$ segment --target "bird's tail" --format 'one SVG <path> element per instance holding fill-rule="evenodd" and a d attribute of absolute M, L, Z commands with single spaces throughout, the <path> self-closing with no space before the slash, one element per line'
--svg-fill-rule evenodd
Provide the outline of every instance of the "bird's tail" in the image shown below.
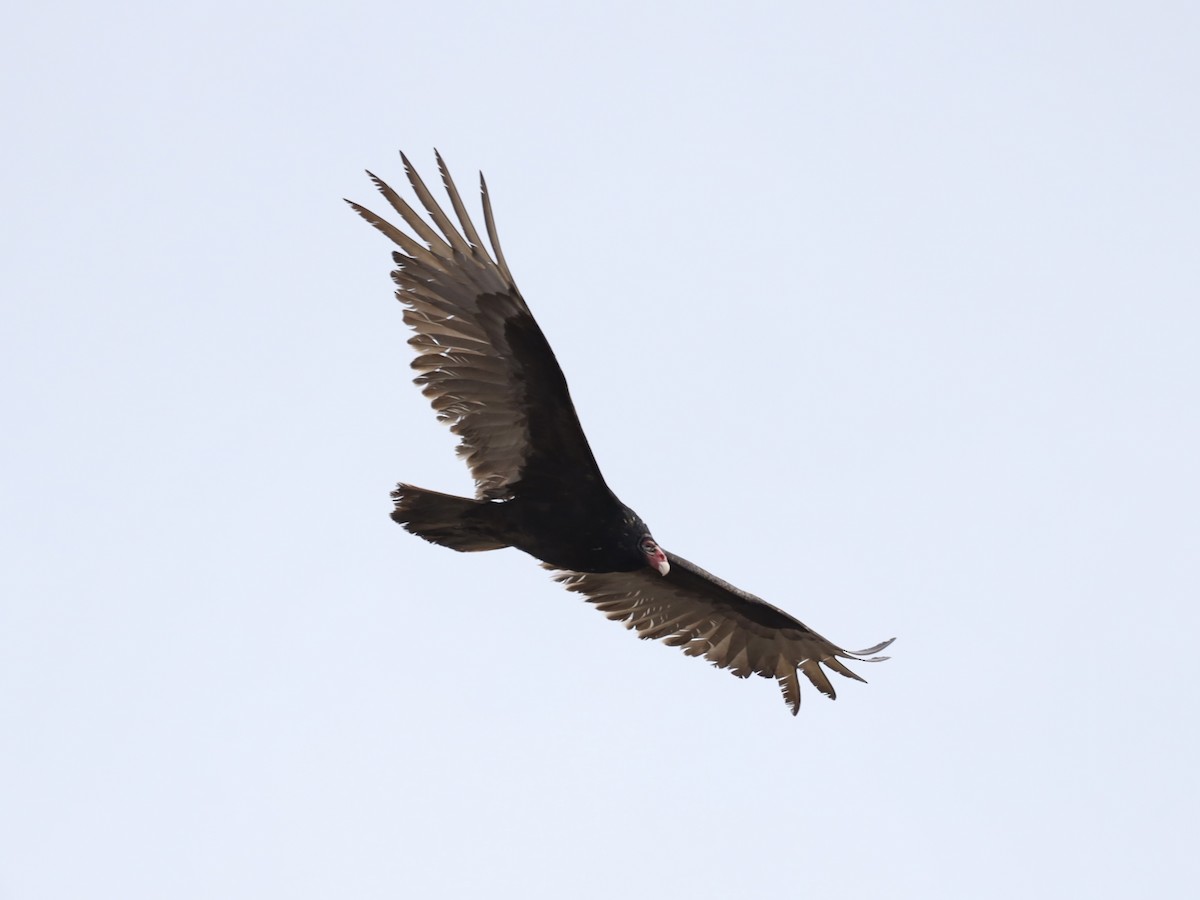
<path fill-rule="evenodd" d="M 431 542 L 459 551 L 481 551 L 499 549 L 511 545 L 498 535 L 499 530 L 495 514 L 499 504 L 444 494 L 400 483 L 391 495 L 396 507 L 390 517 L 411 533 Z"/>

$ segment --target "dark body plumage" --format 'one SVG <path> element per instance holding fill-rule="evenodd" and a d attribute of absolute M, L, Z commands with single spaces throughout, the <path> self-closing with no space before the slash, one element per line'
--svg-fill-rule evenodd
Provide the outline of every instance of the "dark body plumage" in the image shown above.
<path fill-rule="evenodd" d="M 354 202 L 350 206 L 396 244 L 394 277 L 415 351 L 416 380 L 442 420 L 460 437 L 459 451 L 476 480 L 476 498 L 455 497 L 400 483 L 393 493 L 394 519 L 415 535 L 462 552 L 516 547 L 558 571 L 557 580 L 645 638 L 660 639 L 744 677 L 754 674 L 777 679 L 794 714 L 800 706 L 798 670 L 831 699 L 836 694 L 821 666 L 860 681 L 840 660 L 864 660 L 892 642 L 854 652 L 841 649 L 779 609 L 660 549 L 642 520 L 608 489 L 582 430 L 565 379 L 549 345 L 517 289 L 499 245 L 486 186 L 481 180 L 485 224 L 495 259 L 486 252 L 440 156 L 437 161 L 459 228 L 445 214 L 407 159 L 403 158 L 409 182 L 435 228 L 385 183 L 370 177 L 416 238 Z"/>

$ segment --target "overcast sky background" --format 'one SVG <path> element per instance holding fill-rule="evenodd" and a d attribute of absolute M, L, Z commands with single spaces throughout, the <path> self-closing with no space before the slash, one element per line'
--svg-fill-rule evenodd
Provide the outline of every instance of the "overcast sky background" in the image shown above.
<path fill-rule="evenodd" d="M 483 897 L 1185 897 L 1196 885 L 1200 398 L 1200 13 L 1194 3 L 1020 2 L 992 3 L 408 3 L 280 4 L 252 1 L 195 5 L 45 3 L 14 8 L 4 26 L 2 434 L 0 657 L 0 899 Z M 476 210 L 475 171 L 486 170 L 509 265 L 557 352 L 607 480 L 667 547 L 781 606 L 845 647 L 897 637 L 891 662 L 858 667 L 870 685 L 839 680 L 836 704 L 807 689 L 799 718 L 790 717 L 772 681 L 741 681 L 611 624 L 517 552 L 459 555 L 409 537 L 387 519 L 395 480 L 469 493 L 468 473 L 411 380 L 400 308 L 391 297 L 389 246 L 339 199 L 381 206 L 361 169 L 401 183 L 400 148 L 432 179 L 437 145 Z"/>

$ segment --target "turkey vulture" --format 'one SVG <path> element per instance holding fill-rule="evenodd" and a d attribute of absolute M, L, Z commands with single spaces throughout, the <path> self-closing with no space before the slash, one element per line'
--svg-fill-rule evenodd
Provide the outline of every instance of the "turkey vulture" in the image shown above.
<path fill-rule="evenodd" d="M 393 519 L 419 538 L 463 552 L 515 547 L 540 560 L 563 585 L 646 639 L 659 639 L 745 678 L 753 674 L 776 679 L 794 716 L 801 703 L 798 670 L 826 697 L 836 694 L 823 668 L 862 682 L 841 660 L 875 662 L 890 640 L 861 651 L 845 651 L 778 608 L 727 583 L 658 545 L 643 520 L 609 490 L 586 440 L 556 357 L 516 286 L 498 241 L 486 183 L 480 180 L 484 221 L 493 255 L 488 254 L 439 153 L 436 160 L 458 227 L 446 214 L 406 157 L 401 154 L 408 179 L 433 228 L 387 183 L 368 172 L 370 179 L 415 237 L 351 200 L 353 209 L 400 248 L 394 252 L 396 296 L 405 307 L 403 318 L 415 333 L 408 342 L 416 352 L 416 380 L 439 416 L 460 439 L 458 450 L 477 482 L 474 500 L 400 483 L 393 493 Z"/>

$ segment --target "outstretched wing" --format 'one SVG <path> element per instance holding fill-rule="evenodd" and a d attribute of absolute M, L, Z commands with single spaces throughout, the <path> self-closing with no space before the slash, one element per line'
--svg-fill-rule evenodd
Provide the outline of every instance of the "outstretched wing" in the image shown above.
<path fill-rule="evenodd" d="M 719 579 L 689 561 L 668 552 L 671 572 L 665 577 L 648 568 L 629 573 L 593 573 L 561 572 L 554 577 L 569 590 L 580 593 L 611 619 L 623 622 L 643 639 L 659 639 L 671 646 L 679 646 L 689 656 L 700 656 L 744 679 L 752 674 L 778 679 L 785 701 L 796 715 L 801 702 L 798 672 L 802 672 L 819 691 L 834 700 L 837 695 L 822 666 L 856 681 L 864 681 L 840 661 L 878 662 L 888 657 L 872 656 L 892 643 L 892 639 L 860 651 L 845 651 L 778 608 Z"/>
<path fill-rule="evenodd" d="M 365 219 L 401 249 L 394 252 L 396 296 L 405 305 L 404 320 L 416 332 L 408 342 L 418 353 L 411 366 L 421 373 L 416 380 L 440 417 L 460 439 L 458 454 L 465 459 L 476 482 L 478 499 L 508 499 L 519 493 L 530 494 L 602 487 L 604 483 L 575 412 L 564 377 L 547 341 L 519 293 L 500 248 L 486 185 L 480 176 L 484 221 L 494 257 L 486 251 L 439 153 L 438 166 L 459 228 L 444 212 L 406 157 L 401 154 L 411 188 L 434 225 L 428 224 L 394 189 L 368 172 L 377 188 L 415 237 L 358 204 L 346 201 Z"/>

